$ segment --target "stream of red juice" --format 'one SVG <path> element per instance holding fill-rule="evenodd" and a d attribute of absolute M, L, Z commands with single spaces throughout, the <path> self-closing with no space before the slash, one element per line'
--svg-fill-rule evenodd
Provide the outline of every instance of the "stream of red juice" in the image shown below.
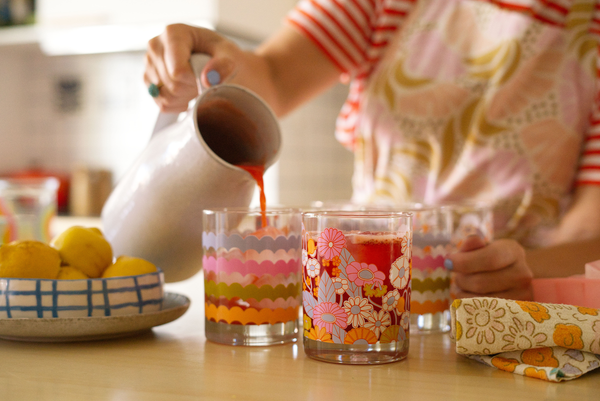
<path fill-rule="evenodd" d="M 251 166 L 239 165 L 240 168 L 246 171 L 254 178 L 260 191 L 260 205 L 262 216 L 261 220 L 263 228 L 267 226 L 266 211 L 266 197 L 264 187 L 264 181 L 263 177 L 265 169 L 264 165 Z"/>

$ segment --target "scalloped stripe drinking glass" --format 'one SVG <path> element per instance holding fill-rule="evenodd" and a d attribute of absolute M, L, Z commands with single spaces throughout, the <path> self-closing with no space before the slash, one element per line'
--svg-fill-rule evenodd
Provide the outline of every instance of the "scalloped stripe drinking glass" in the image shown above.
<path fill-rule="evenodd" d="M 412 278 L 411 289 L 411 330 L 415 333 L 431 333 L 446 332 L 450 330 L 450 305 L 452 301 L 450 293 L 450 273 L 444 265 L 444 261 L 453 249 L 451 245 L 452 221 L 450 210 L 443 207 L 428 206 L 415 204 L 411 210 L 413 214 Z"/>
<path fill-rule="evenodd" d="M 262 346 L 292 342 L 298 340 L 301 300 L 301 213 L 295 209 L 267 209 L 264 213 L 260 209 L 238 208 L 203 210 L 203 260 L 205 303 L 205 334 L 207 339 L 214 342 L 231 345 Z"/>

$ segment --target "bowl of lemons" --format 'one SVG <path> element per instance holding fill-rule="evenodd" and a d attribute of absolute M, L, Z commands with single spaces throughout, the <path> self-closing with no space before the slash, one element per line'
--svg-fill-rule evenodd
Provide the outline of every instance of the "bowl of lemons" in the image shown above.
<path fill-rule="evenodd" d="M 160 268 L 144 259 L 124 255 L 114 258 L 112 248 L 100 230 L 93 227 L 74 226 L 67 229 L 47 244 L 39 241 L 27 240 L 16 241 L 0 246 L 0 318 L 51 318 L 119 316 L 161 311 L 164 296 L 164 275 Z"/>

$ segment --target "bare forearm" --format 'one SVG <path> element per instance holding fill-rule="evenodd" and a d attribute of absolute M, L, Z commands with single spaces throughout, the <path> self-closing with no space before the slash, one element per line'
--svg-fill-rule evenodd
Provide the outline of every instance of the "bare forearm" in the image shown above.
<path fill-rule="evenodd" d="M 254 51 L 239 51 L 235 57 L 237 68 L 233 75 L 227 82 L 245 86 L 259 95 L 270 105 L 276 115 L 281 117 L 290 112 L 303 103 L 332 86 L 339 80 L 340 72 L 328 58 L 308 39 L 289 27 L 284 28 Z"/>
<path fill-rule="evenodd" d="M 565 277 L 577 274 L 583 274 L 584 270 L 585 264 L 596 260 L 600 260 L 600 237 L 597 238 L 562 244 L 545 248 L 526 251 L 526 257 L 527 263 L 536 278 Z"/>
<path fill-rule="evenodd" d="M 600 260 L 600 186 L 590 186 L 580 186 L 575 193 L 573 203 L 561 222 L 554 237 L 554 244 L 550 247 L 527 251 L 526 256 L 528 264 L 536 277 L 563 277 L 583 273 L 585 264 L 592 261 Z"/>
<path fill-rule="evenodd" d="M 339 82 L 341 72 L 324 53 L 307 38 L 287 25 L 276 35 L 259 47 L 255 53 L 255 62 L 260 64 L 261 74 L 269 79 L 269 83 L 264 88 L 264 97 L 271 105 L 277 115 L 282 116 Z"/>
<path fill-rule="evenodd" d="M 573 203 L 563 218 L 554 238 L 555 244 L 566 243 L 600 237 L 600 185 L 586 185 L 578 187 L 574 195 Z"/>

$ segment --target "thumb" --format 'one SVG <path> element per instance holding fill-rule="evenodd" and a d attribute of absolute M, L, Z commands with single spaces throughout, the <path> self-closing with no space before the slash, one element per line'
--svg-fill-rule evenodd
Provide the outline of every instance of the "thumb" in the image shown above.
<path fill-rule="evenodd" d="M 201 74 L 201 82 L 204 87 L 209 87 L 223 83 L 232 78 L 235 74 L 235 62 L 231 59 L 227 57 L 213 57 L 208 61 Z"/>

